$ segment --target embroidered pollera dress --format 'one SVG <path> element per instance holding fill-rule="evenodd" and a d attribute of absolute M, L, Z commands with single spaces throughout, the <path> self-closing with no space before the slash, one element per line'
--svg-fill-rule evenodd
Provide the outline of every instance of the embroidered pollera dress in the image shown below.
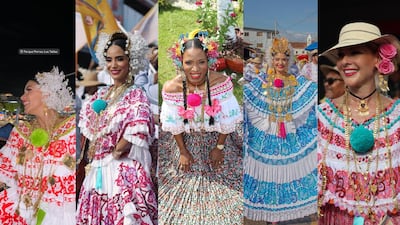
<path fill-rule="evenodd" d="M 229 77 L 225 81 L 210 88 L 211 99 L 221 107 L 215 117 L 214 125 L 209 125 L 209 116 L 201 111 L 205 108 L 201 105 L 193 108 L 195 112 L 193 119 L 189 119 L 189 123 L 185 125 L 179 112 L 183 106 L 183 93 L 162 93 L 163 100 L 160 117 L 162 125 L 162 131 L 160 136 L 169 135 L 165 142 L 159 143 L 159 218 L 160 224 L 179 225 L 183 224 L 187 225 L 226 224 L 242 224 L 242 151 L 232 135 L 235 129 L 241 129 L 242 113 L 237 101 L 233 93 L 233 85 Z M 184 172 L 178 168 L 179 158 L 179 150 L 173 136 L 182 133 L 186 148 L 192 154 L 194 161 L 189 172 Z M 219 169 L 213 170 L 210 164 L 209 152 L 216 146 L 219 133 L 229 134 L 225 141 L 223 166 Z M 200 95 L 207 99 L 207 94 L 201 91 Z"/>
<path fill-rule="evenodd" d="M 399 206 L 400 196 L 400 100 L 395 101 L 386 108 L 378 120 L 374 115 L 362 124 L 351 120 L 351 125 L 353 129 L 358 126 L 363 126 L 371 131 L 376 130 L 376 121 L 380 123 L 373 149 L 365 154 L 353 154 L 352 150 L 346 149 L 345 122 L 343 113 L 328 98 L 324 103 L 318 106 L 318 128 L 319 132 L 318 145 L 319 177 L 319 195 L 323 216 L 319 219 L 320 224 L 329 225 L 353 225 L 354 215 L 359 217 L 354 224 L 360 224 L 363 219 L 365 225 L 379 224 L 380 220 L 387 214 L 391 215 L 394 225 L 400 224 Z M 324 173 L 326 176 L 326 184 L 322 185 Z"/>
<path fill-rule="evenodd" d="M 71 115 L 58 124 L 50 136 L 50 141 L 47 147 L 34 147 L 29 139 L 29 137 L 33 129 L 28 122 L 22 121 L 13 129 L 6 144 L 0 151 L 0 182 L 4 182 L 9 188 L 0 193 L 0 224 L 25 225 L 33 225 L 37 224 L 46 225 L 75 225 L 76 192 L 75 189 L 75 160 L 76 146 L 75 123 L 75 115 Z"/>
<path fill-rule="evenodd" d="M 317 208 L 317 169 L 316 165 L 317 129 L 316 116 L 315 112 L 317 99 L 317 87 L 314 82 L 308 81 L 305 77 L 290 75 L 288 80 L 284 80 L 276 83 L 272 76 L 262 73 L 250 83 L 244 86 L 244 111 L 245 115 L 244 126 L 244 216 L 252 220 L 273 222 L 297 219 L 315 213 Z M 275 83 L 280 88 L 273 87 Z"/>
<path fill-rule="evenodd" d="M 90 165 L 90 169 L 86 174 L 80 192 L 77 216 L 77 224 L 90 224 L 94 225 L 103 224 L 157 224 L 157 201 L 152 180 L 150 175 L 151 159 L 149 148 L 154 132 L 154 125 L 148 100 L 143 90 L 133 85 L 127 88 L 115 103 L 109 105 L 99 115 L 91 108 L 94 100 L 106 97 L 110 87 L 100 88 L 91 99 L 85 102 L 81 110 L 79 126 L 84 136 L 96 144 L 95 154 Z M 112 156 L 112 152 L 118 142 L 122 137 L 132 144 L 127 156 L 116 159 Z"/>

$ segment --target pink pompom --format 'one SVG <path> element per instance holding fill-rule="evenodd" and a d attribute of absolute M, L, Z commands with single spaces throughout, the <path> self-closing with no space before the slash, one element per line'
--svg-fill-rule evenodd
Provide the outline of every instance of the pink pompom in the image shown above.
<path fill-rule="evenodd" d="M 274 87 L 278 88 L 282 88 L 284 85 L 284 83 L 282 79 L 276 78 L 274 81 Z"/>
<path fill-rule="evenodd" d="M 189 94 L 187 98 L 187 102 L 189 106 L 193 107 L 197 107 L 197 106 L 201 105 L 202 97 L 198 94 Z"/>

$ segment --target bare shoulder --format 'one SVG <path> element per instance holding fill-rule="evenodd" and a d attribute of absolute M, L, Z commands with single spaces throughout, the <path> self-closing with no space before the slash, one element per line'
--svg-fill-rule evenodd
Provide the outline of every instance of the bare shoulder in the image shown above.
<path fill-rule="evenodd" d="M 224 74 L 213 71 L 210 71 L 209 77 L 210 81 L 210 85 L 211 87 L 221 83 L 225 82 L 228 77 L 229 76 L 224 75 Z"/>
<path fill-rule="evenodd" d="M 172 79 L 165 82 L 163 86 L 163 91 L 169 93 L 173 93 L 182 92 L 183 89 L 181 76 L 176 76 L 176 77 Z"/>

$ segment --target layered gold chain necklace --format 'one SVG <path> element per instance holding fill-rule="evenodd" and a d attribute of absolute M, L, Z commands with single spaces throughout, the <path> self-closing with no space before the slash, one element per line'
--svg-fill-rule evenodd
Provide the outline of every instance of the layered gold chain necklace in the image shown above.
<path fill-rule="evenodd" d="M 392 197 L 395 207 L 394 211 L 398 209 L 398 203 L 396 199 L 396 183 L 394 171 L 392 164 L 392 155 L 387 126 L 389 122 L 386 117 L 382 117 L 383 109 L 379 93 L 377 96 L 376 111 L 373 135 L 373 145 L 368 151 L 356 153 L 357 142 L 352 142 L 352 139 L 359 139 L 361 145 L 365 140 L 366 133 L 357 137 L 352 137 L 356 133 L 355 131 L 358 127 L 351 131 L 352 126 L 351 111 L 348 99 L 348 95 L 347 91 L 342 101 L 344 120 L 344 129 L 347 164 L 347 168 L 349 185 L 354 193 L 354 198 L 357 203 L 354 220 L 356 224 L 364 224 L 364 219 L 363 214 L 367 216 L 372 222 L 377 222 L 377 216 L 373 210 L 377 199 L 379 179 L 376 175 L 378 171 L 380 162 L 380 155 L 378 151 L 375 151 L 375 173 L 370 171 L 371 165 L 374 160 L 373 156 L 374 152 L 370 152 L 379 136 L 381 121 L 383 121 L 383 126 L 385 137 L 386 154 L 383 154 L 387 160 L 386 165 L 389 166 L 389 180 L 388 182 L 391 188 Z M 326 158 L 328 149 L 333 137 L 333 131 L 334 125 L 332 125 L 326 144 L 325 143 L 321 164 L 319 165 L 321 173 L 321 185 L 322 195 L 318 200 L 318 205 L 319 215 L 323 216 L 320 210 L 323 202 L 323 194 L 326 190 L 328 178 L 327 177 L 327 171 Z M 351 162 L 351 157 L 353 158 L 355 174 L 350 172 Z M 358 163 L 363 161 L 366 162 L 365 172 L 362 172 L 361 164 Z M 365 201 L 368 206 L 362 206 L 360 203 L 361 200 Z M 333 121 L 336 125 L 337 115 Z M 361 173 L 361 178 L 356 175 Z M 376 176 L 371 178 L 370 174 Z"/>
<path fill-rule="evenodd" d="M 39 207 L 43 196 L 47 188 L 47 184 L 48 182 L 51 186 L 55 185 L 56 181 L 53 176 L 55 168 L 54 168 L 52 163 L 49 169 L 49 173 L 46 175 L 44 174 L 45 160 L 45 154 L 49 149 L 49 143 L 53 140 L 58 139 L 58 135 L 55 134 L 56 127 L 60 120 L 60 117 L 56 116 L 51 125 L 46 127 L 46 130 L 50 135 L 48 142 L 43 146 L 37 147 L 37 150 L 32 149 L 33 145 L 25 145 L 21 147 L 17 156 L 17 164 L 22 165 L 23 169 L 21 177 L 16 177 L 17 182 L 21 184 L 21 189 L 19 194 L 17 207 L 16 210 L 16 214 L 20 215 L 20 205 L 21 201 L 24 202 L 25 206 L 33 209 L 33 218 L 37 217 L 38 224 L 42 221 L 46 213 L 46 212 Z M 38 122 L 36 119 L 32 121 L 31 127 L 32 133 L 36 128 L 40 127 Z M 43 183 L 43 182 L 47 177 L 47 182 Z M 40 147 L 42 150 L 38 151 Z"/>
<path fill-rule="evenodd" d="M 268 75 L 267 79 L 262 83 L 262 87 L 264 90 L 263 95 L 267 98 L 268 106 L 268 110 L 271 112 L 269 117 L 269 121 L 277 124 L 276 128 L 276 132 L 279 137 L 286 138 L 285 124 L 283 123 L 292 121 L 292 115 L 293 97 L 295 92 L 295 88 L 298 84 L 295 76 L 290 74 L 286 75 L 271 74 L 273 75 Z"/>
<path fill-rule="evenodd" d="M 123 84 L 117 87 L 115 86 L 110 87 L 106 94 L 105 95 L 102 99 L 103 101 L 108 102 L 107 103 L 104 109 L 99 112 L 96 116 L 96 120 L 94 122 L 97 126 L 95 130 L 98 131 L 99 121 L 99 117 L 101 117 L 103 112 L 105 108 L 108 108 L 115 104 L 125 92 L 131 85 L 132 84 L 128 82 L 124 82 Z M 90 143 L 88 150 L 88 157 L 90 161 L 93 159 L 97 147 L 95 146 L 101 144 L 96 141 L 96 140 L 92 140 Z M 88 172 L 90 169 L 88 166 L 87 170 Z M 95 137 L 95 139 L 99 138 Z M 89 166 L 90 164 L 87 165 Z"/>

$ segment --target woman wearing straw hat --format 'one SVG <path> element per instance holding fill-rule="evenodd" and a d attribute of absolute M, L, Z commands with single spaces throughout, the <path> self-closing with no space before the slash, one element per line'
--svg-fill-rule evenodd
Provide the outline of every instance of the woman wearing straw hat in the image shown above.
<path fill-rule="evenodd" d="M 384 94 L 387 90 L 386 77 L 397 70 L 397 64 L 399 57 L 399 41 L 394 35 L 381 35 L 379 28 L 372 24 L 360 22 L 346 24 L 341 30 L 338 44 L 321 54 L 335 62 L 347 88 L 344 94 L 340 97 L 332 100 L 328 99 L 318 107 L 319 133 L 318 147 L 319 171 L 319 223 L 324 225 L 337 224 L 343 225 L 352 224 L 400 224 L 399 204 L 400 178 L 400 100 L 395 101 Z"/>

